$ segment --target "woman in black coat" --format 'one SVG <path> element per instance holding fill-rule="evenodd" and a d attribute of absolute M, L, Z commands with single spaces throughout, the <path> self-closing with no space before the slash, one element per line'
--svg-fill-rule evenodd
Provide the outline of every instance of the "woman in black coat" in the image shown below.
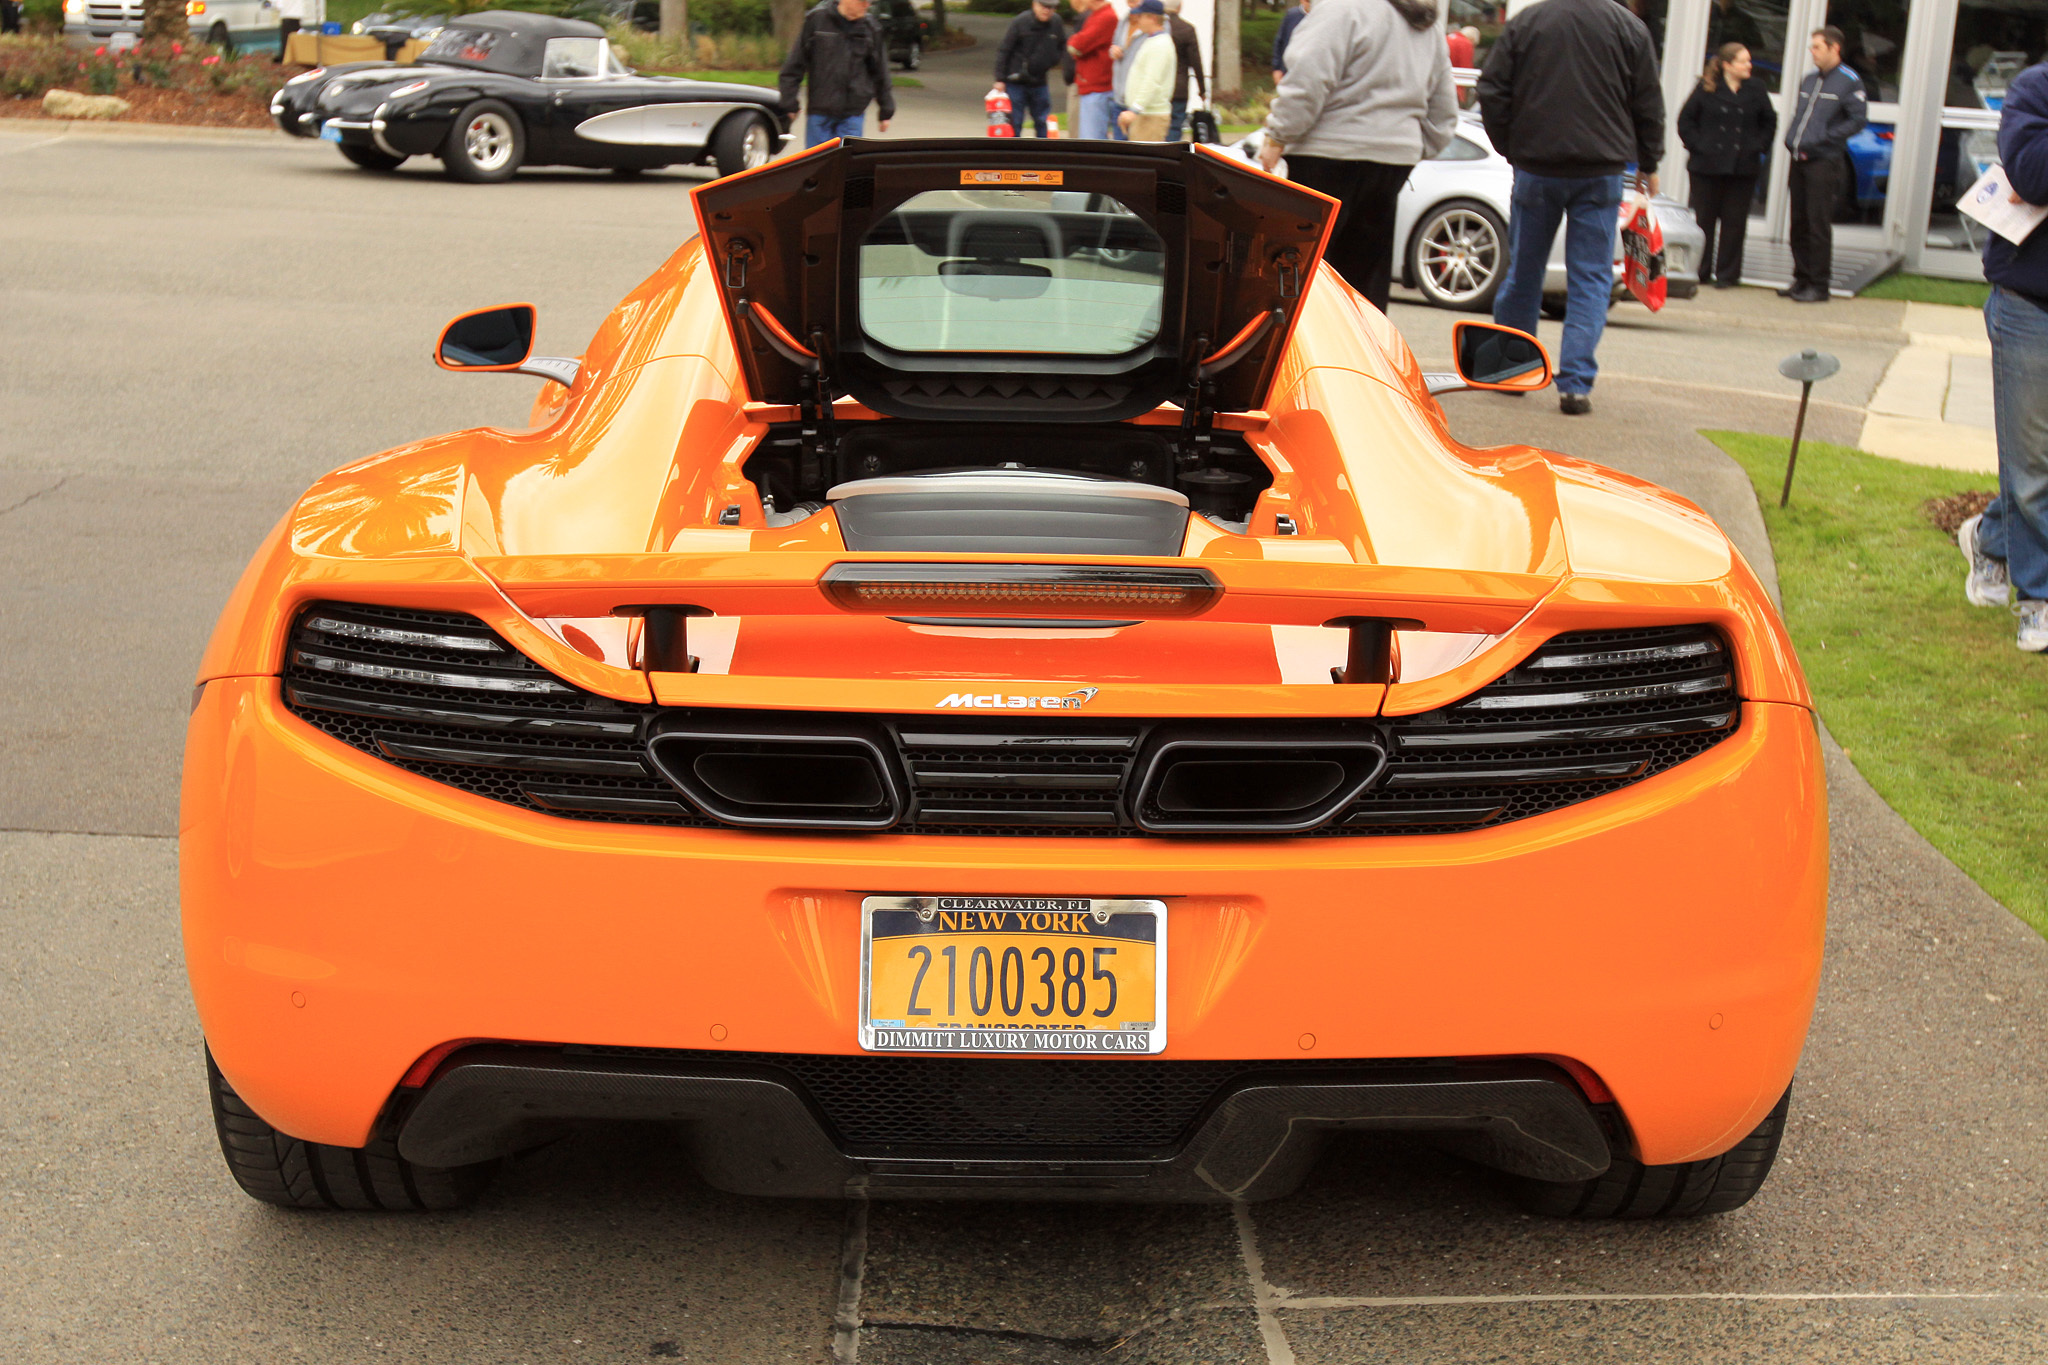
<path fill-rule="evenodd" d="M 1691 205 L 1706 239 L 1699 269 L 1700 281 L 1729 289 L 1739 284 L 1747 221 L 1759 173 L 1775 136 L 1776 115 L 1760 82 L 1753 81 L 1751 54 L 1741 43 L 1725 43 L 1708 61 L 1702 78 L 1682 108 L 1677 122 L 1679 137 L 1688 151 Z"/>

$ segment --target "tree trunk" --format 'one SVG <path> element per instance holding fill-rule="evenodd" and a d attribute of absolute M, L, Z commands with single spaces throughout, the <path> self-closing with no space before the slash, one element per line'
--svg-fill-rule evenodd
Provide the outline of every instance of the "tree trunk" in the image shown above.
<path fill-rule="evenodd" d="M 1241 0 L 1218 0 L 1215 18 L 1214 49 L 1215 68 L 1211 88 L 1213 95 L 1212 103 L 1219 105 L 1236 103 L 1242 96 L 1241 20 L 1242 14 Z"/>
<path fill-rule="evenodd" d="M 189 36 L 185 0 L 145 0 L 141 41 L 185 41 Z"/>
<path fill-rule="evenodd" d="M 689 36 L 688 0 L 659 0 L 659 39 L 665 45 L 675 44 L 681 54 L 683 65 L 687 68 L 694 65 Z"/>
<path fill-rule="evenodd" d="M 804 0 L 770 0 L 774 37 L 786 47 L 794 43 L 797 38 L 808 7 Z"/>
<path fill-rule="evenodd" d="M 932 11 L 931 30 L 934 36 L 942 35 L 945 31 L 945 7 L 944 0 L 932 0 Z"/>

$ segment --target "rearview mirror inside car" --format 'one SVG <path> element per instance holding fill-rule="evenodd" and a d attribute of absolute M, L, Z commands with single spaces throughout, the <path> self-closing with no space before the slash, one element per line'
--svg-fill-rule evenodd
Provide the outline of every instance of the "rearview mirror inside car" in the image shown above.
<path fill-rule="evenodd" d="M 506 371 L 519 369 L 530 356 L 536 328 L 536 310 L 531 304 L 513 304 L 468 313 L 450 322 L 442 333 L 436 355 L 437 363 L 443 368 L 454 370 Z"/>
<path fill-rule="evenodd" d="M 1538 339 L 1519 330 L 1488 322 L 1460 321 L 1453 325 L 1453 347 L 1458 375 L 1468 387 L 1523 392 L 1543 389 L 1552 381 L 1552 363 Z"/>
<path fill-rule="evenodd" d="M 1028 263 L 999 260 L 948 260 L 940 263 L 938 269 L 942 285 L 952 292 L 990 299 L 1025 299 L 1038 297 L 1048 292 L 1053 274 L 1049 268 Z"/>

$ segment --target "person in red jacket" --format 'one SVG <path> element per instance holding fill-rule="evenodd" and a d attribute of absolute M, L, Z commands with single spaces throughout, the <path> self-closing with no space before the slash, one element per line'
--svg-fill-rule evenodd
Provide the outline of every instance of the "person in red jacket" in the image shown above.
<path fill-rule="evenodd" d="M 1080 7 L 1085 16 L 1067 47 L 1075 58 L 1075 77 L 1079 98 L 1080 117 L 1078 135 L 1083 138 L 1109 139 L 1115 112 L 1113 91 L 1113 64 L 1110 51 L 1117 25 L 1116 7 L 1108 0 L 1091 0 Z"/>

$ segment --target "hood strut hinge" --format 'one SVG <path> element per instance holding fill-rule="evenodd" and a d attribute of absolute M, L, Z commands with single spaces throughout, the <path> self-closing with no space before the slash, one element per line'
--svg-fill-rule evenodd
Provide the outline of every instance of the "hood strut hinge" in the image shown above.
<path fill-rule="evenodd" d="M 1214 410 L 1214 384 L 1208 380 L 1196 379 L 1190 383 L 1184 402 L 1176 449 L 1177 464 L 1182 472 L 1207 466 L 1213 440 Z"/>
<path fill-rule="evenodd" d="M 800 429 L 801 483 L 803 487 L 819 487 L 838 480 L 837 461 L 838 445 L 833 406 L 834 394 L 829 372 L 829 347 L 822 328 L 811 332 L 810 344 L 816 359 L 816 365 L 805 372 L 801 380 Z"/>

